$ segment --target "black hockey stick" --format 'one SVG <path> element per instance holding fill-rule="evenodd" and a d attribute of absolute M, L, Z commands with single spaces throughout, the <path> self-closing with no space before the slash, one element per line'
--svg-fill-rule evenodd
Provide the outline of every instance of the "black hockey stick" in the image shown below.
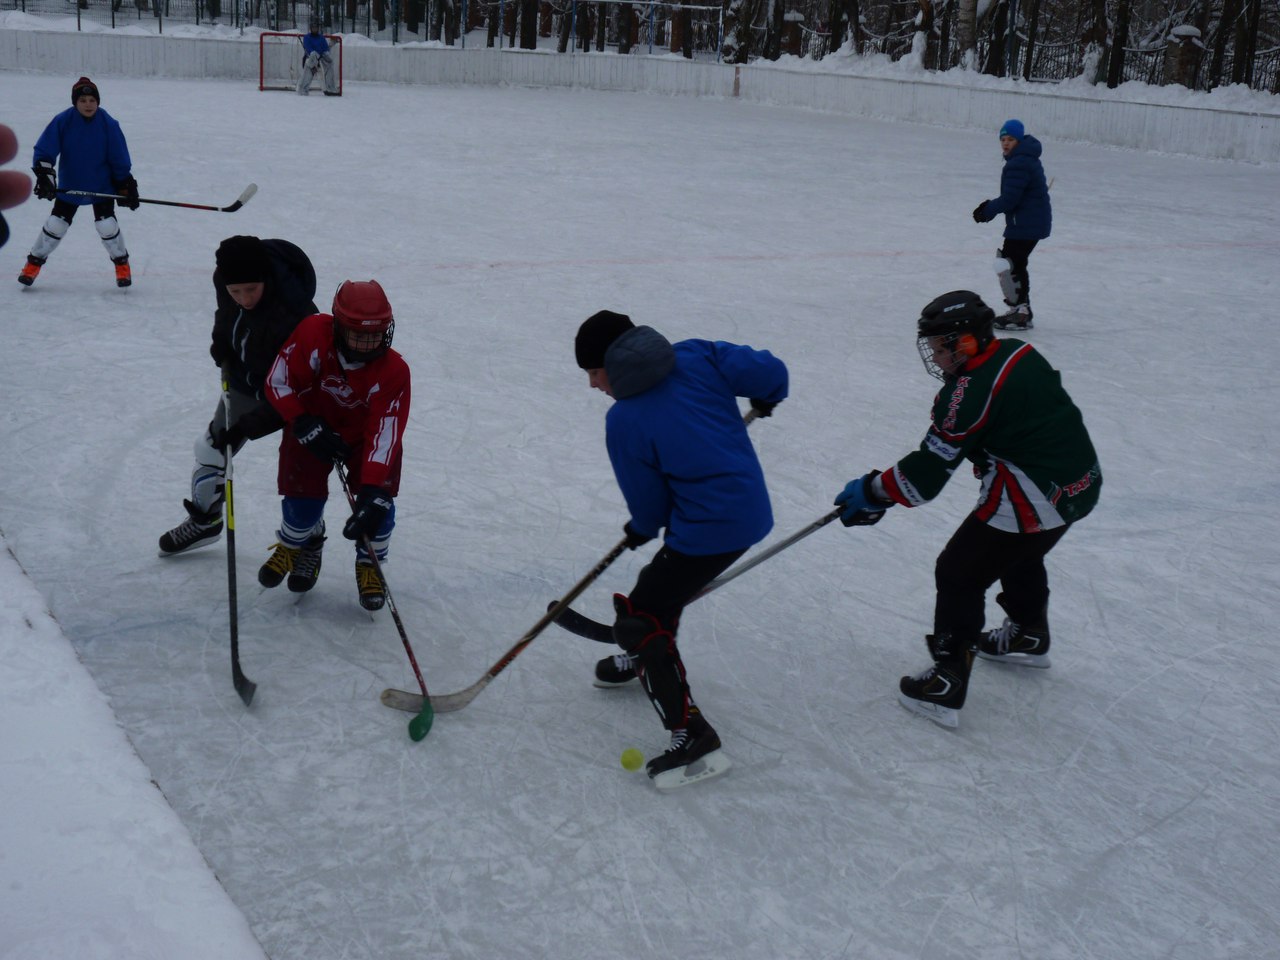
<path fill-rule="evenodd" d="M 137 198 L 138 203 L 147 204 L 162 205 L 230 213 L 238 210 L 256 194 L 258 187 L 255 183 L 250 183 L 233 203 L 222 207 L 211 205 L 145 198 Z M 129 198 L 117 194 L 101 193 L 78 190 L 64 190 L 59 192 L 69 195 L 112 200 L 122 202 Z"/>
<path fill-rule="evenodd" d="M 820 529 L 839 517 L 843 508 L 837 508 L 824 515 L 798 532 L 760 553 L 748 561 L 735 567 L 713 580 L 689 601 L 689 604 L 709 594 Z M 588 617 L 567 607 L 555 619 L 555 623 L 571 633 L 598 642 L 610 644 L 614 643 L 611 625 Z"/>
<path fill-rule="evenodd" d="M 229 443 L 224 450 L 225 465 L 224 482 L 225 516 L 227 536 L 227 552 L 230 646 L 233 686 L 247 708 L 251 705 L 256 691 L 256 684 L 247 678 L 242 669 L 239 656 L 238 625 L 238 605 L 235 542 L 235 527 L 233 489 L 233 450 Z M 225 368 L 222 373 L 224 423 L 225 429 L 230 429 L 230 404 L 228 375 Z"/>
<path fill-rule="evenodd" d="M 362 533 L 360 538 L 382 587 L 391 613 L 421 691 L 421 704 L 416 711 L 417 715 L 409 723 L 409 735 L 414 742 L 421 741 L 430 730 L 434 719 L 432 704 L 423 677 L 378 558 L 370 538 Z M 355 501 L 349 486 L 345 468 L 342 463 L 336 463 L 336 471 L 349 504 L 354 512 Z"/>
<path fill-rule="evenodd" d="M 625 536 L 607 555 L 560 600 L 553 603 L 548 612 L 472 685 L 456 693 L 429 697 L 429 706 L 439 713 L 461 710 L 474 700 L 484 688 L 524 650 L 557 616 L 610 566 L 628 547 Z M 404 691 L 389 689 L 382 693 L 382 702 L 387 706 L 411 712 L 423 709 L 422 701 L 426 698 Z"/>

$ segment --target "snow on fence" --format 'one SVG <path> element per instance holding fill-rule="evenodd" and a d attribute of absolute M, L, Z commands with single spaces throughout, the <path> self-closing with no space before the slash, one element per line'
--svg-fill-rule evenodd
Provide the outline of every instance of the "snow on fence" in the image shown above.
<path fill-rule="evenodd" d="M 970 87 L 929 80 L 929 74 L 908 78 L 866 77 L 756 65 L 739 66 L 691 61 L 675 56 L 626 56 L 582 53 L 555 57 L 534 51 L 454 48 L 418 45 L 376 45 L 353 38 L 344 66 L 346 83 L 372 82 L 572 87 L 739 99 L 860 116 L 986 130 L 1006 116 L 1033 116 L 1043 137 L 1215 158 L 1262 162 L 1280 162 L 1280 113 L 1099 99 L 1033 85 L 1010 84 L 1008 88 Z M 10 69 L 67 74 L 238 79 L 257 84 L 257 37 L 201 39 L 95 33 L 0 30 L 0 62 Z M 349 95 L 377 95 L 354 90 Z"/>

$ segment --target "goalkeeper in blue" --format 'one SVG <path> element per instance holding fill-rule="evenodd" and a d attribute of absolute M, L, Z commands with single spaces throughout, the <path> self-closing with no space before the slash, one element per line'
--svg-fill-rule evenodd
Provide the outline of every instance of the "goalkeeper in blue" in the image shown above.
<path fill-rule="evenodd" d="M 317 72 L 323 72 L 324 96 L 339 96 L 333 60 L 328 41 L 322 33 L 320 19 L 313 17 L 309 23 L 309 31 L 302 39 L 304 54 L 303 65 L 297 88 L 297 94 L 308 96 L 313 79 Z"/>

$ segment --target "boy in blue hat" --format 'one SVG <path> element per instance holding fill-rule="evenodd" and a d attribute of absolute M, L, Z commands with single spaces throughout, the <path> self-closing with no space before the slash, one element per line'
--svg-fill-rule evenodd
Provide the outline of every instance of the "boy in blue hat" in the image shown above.
<path fill-rule="evenodd" d="M 973 212 L 974 222 L 985 223 L 1002 213 L 1005 217 L 1004 243 L 998 251 L 995 266 L 1008 312 L 996 318 L 995 326 L 1002 329 L 1028 330 L 1032 328 L 1032 312 L 1029 301 L 1028 258 L 1039 241 L 1051 235 L 1052 213 L 1048 187 L 1041 161 L 1042 145 L 1036 138 L 1027 134 L 1021 120 L 1009 119 L 1000 127 L 999 136 L 1004 160 L 999 197 L 981 202 Z"/>

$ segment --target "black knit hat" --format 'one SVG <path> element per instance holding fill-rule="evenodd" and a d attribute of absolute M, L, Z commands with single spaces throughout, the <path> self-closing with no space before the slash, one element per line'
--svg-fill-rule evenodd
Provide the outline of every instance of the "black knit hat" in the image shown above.
<path fill-rule="evenodd" d="M 605 310 L 598 312 L 582 323 L 575 340 L 575 354 L 578 365 L 583 369 L 594 369 L 603 368 L 605 354 L 613 342 L 635 326 L 628 316 Z"/>
<path fill-rule="evenodd" d="M 225 285 L 229 284 L 263 282 L 267 279 L 269 271 L 268 254 L 266 247 L 262 240 L 255 236 L 238 236 L 226 238 L 217 249 L 215 257 L 221 283 Z"/>
<path fill-rule="evenodd" d="M 84 95 L 88 95 L 93 97 L 100 105 L 101 100 L 97 86 L 87 77 L 81 76 L 73 85 L 71 95 L 71 100 L 74 105 L 79 98 Z"/>

